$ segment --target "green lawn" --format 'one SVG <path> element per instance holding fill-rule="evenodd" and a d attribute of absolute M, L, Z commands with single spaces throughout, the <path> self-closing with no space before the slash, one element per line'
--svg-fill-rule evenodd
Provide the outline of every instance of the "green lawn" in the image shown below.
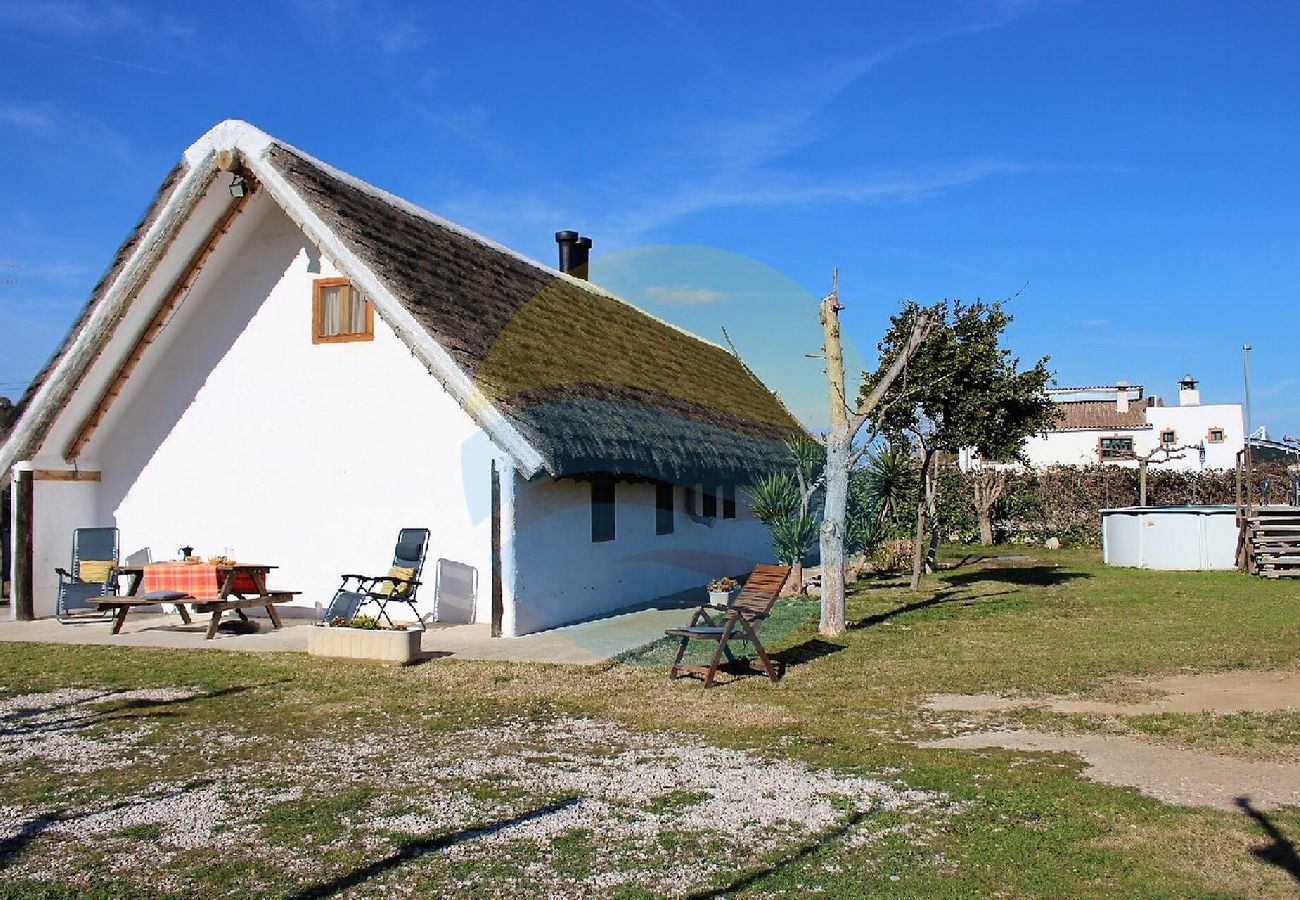
<path fill-rule="evenodd" d="M 384 896 L 399 895 L 710 896 L 716 893 L 926 896 L 1293 896 L 1299 885 L 1284 846 L 1243 814 L 1173 806 L 1082 779 L 1078 760 L 1064 755 L 919 749 L 914 741 L 947 734 L 964 716 L 925 710 L 920 703 L 933 693 L 1072 694 L 1123 700 L 1137 677 L 1228 669 L 1300 667 L 1300 586 L 1225 573 L 1155 573 L 1105 569 L 1091 553 L 959 548 L 946 553 L 947 568 L 914 594 L 892 577 L 864 578 L 849 600 L 850 633 L 832 642 L 817 637 L 814 602 L 783 602 L 764 636 L 788 671 L 780 685 L 748 676 L 704 692 L 696 681 L 666 682 L 662 644 L 606 666 L 585 668 L 435 660 L 402 671 L 330 663 L 298 656 L 5 644 L 0 652 L 0 896 Z M 998 713 L 991 721 L 1065 731 L 1118 731 L 1165 744 L 1281 761 L 1300 757 L 1300 714 L 1055 716 L 1040 709 Z M 1300 810 L 1267 814 L 1282 840 L 1300 841 Z M 1013 551 L 1030 553 L 1028 562 L 992 558 Z"/>

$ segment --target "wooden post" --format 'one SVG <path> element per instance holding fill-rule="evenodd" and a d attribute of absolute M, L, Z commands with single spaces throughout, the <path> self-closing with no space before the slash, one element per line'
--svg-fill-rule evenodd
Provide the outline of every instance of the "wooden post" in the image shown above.
<path fill-rule="evenodd" d="M 501 496 L 500 473 L 495 460 L 491 464 L 491 586 L 491 637 L 500 637 L 502 633 L 503 611 L 501 508 Z"/>
<path fill-rule="evenodd" d="M 34 620 L 34 581 L 33 577 L 34 559 L 33 521 L 34 505 L 34 473 L 30 470 L 20 470 L 15 473 L 14 485 L 15 516 L 14 529 L 15 551 L 13 563 L 13 606 L 15 618 L 21 621 Z"/>

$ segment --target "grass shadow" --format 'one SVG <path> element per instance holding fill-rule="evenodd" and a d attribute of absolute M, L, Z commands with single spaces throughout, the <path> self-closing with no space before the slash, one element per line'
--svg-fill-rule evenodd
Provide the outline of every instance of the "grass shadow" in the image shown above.
<path fill-rule="evenodd" d="M 798 862 L 845 836 L 866 818 L 866 813 L 857 812 L 847 818 L 843 823 L 821 834 L 795 851 L 785 855 L 771 864 L 740 876 L 726 885 L 698 890 L 685 895 L 690 900 L 705 900 L 711 898 L 728 896 L 745 891 L 761 881 L 785 868 Z"/>
<path fill-rule="evenodd" d="M 857 621 L 847 623 L 847 630 L 857 630 L 882 624 L 898 616 L 949 603 L 961 603 L 968 605 L 994 598 L 1017 593 L 1014 589 L 983 594 L 969 594 L 952 589 L 939 591 L 931 597 L 906 604 L 884 612 L 873 614 Z"/>
<path fill-rule="evenodd" d="M 1061 568 L 1054 565 L 1034 565 L 1028 566 L 989 567 L 956 574 L 939 574 L 937 579 L 953 587 L 967 587 L 988 582 L 1011 584 L 1020 586 L 1047 587 L 1059 586 L 1083 578 L 1092 578 L 1092 574 Z"/>
<path fill-rule="evenodd" d="M 429 854 L 469 840 L 492 835 L 507 828 L 539 819 L 577 804 L 581 798 L 573 797 L 564 800 L 550 803 L 524 813 L 477 827 L 462 829 L 427 839 L 414 840 L 404 843 L 398 850 L 367 865 L 323 883 L 306 888 L 289 895 L 289 900 L 317 900 L 350 890 L 407 863 Z"/>

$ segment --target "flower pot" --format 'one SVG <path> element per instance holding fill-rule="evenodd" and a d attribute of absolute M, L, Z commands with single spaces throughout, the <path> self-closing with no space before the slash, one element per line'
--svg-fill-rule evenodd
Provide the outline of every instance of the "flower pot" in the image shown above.
<path fill-rule="evenodd" d="M 322 656 L 378 662 L 388 665 L 406 665 L 419 657 L 422 631 L 417 629 L 402 631 L 361 629 L 342 627 L 315 626 L 308 629 L 308 655 Z"/>
<path fill-rule="evenodd" d="M 710 604 L 730 606 L 734 601 L 740 592 L 740 588 L 736 588 L 731 591 L 725 592 L 709 591 L 709 595 Z"/>

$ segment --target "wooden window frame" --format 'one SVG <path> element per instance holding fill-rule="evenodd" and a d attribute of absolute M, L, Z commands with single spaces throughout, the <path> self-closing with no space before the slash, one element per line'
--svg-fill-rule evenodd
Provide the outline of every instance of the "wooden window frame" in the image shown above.
<path fill-rule="evenodd" d="M 373 304 L 352 283 L 349 278 L 322 278 L 313 280 L 312 325 L 312 344 L 374 341 L 374 313 Z M 341 320 L 348 321 L 353 297 L 361 296 L 366 305 L 365 314 L 365 330 L 361 332 L 330 335 L 323 335 L 323 304 L 322 289 L 331 287 L 347 287 L 347 306 L 339 312 Z"/>
<path fill-rule="evenodd" d="M 722 485 L 722 507 L 723 511 L 722 516 L 725 519 L 736 519 L 737 515 L 736 496 L 736 492 L 735 485 L 729 484 Z"/>
<path fill-rule="evenodd" d="M 1132 435 L 1111 435 L 1098 438 L 1097 447 L 1097 455 L 1100 462 L 1104 463 L 1110 461 L 1131 461 L 1136 459 L 1136 441 Z M 1127 440 L 1131 447 L 1126 455 L 1105 456 L 1104 441 L 1114 441 L 1116 440 Z"/>
<path fill-rule="evenodd" d="M 1168 428 L 1162 428 L 1158 434 L 1160 446 L 1175 446 L 1178 442 L 1176 429 Z M 1171 435 L 1170 440 L 1165 440 L 1165 434 Z"/>
<path fill-rule="evenodd" d="M 1219 426 L 1212 426 L 1207 429 L 1206 438 L 1207 443 L 1212 444 L 1221 444 L 1226 443 L 1226 429 Z M 1216 440 L 1213 435 L 1217 432 L 1220 437 Z"/>
<path fill-rule="evenodd" d="M 593 543 L 611 542 L 616 540 L 616 480 L 611 476 L 595 476 L 591 482 L 591 539 Z"/>
<path fill-rule="evenodd" d="M 705 518 L 717 518 L 718 514 L 718 499 L 716 489 L 711 486 L 704 486 L 702 489 L 702 516 Z"/>
<path fill-rule="evenodd" d="M 655 484 L 656 496 L 656 535 L 673 534 L 675 526 L 675 488 L 671 483 L 659 482 Z"/>

